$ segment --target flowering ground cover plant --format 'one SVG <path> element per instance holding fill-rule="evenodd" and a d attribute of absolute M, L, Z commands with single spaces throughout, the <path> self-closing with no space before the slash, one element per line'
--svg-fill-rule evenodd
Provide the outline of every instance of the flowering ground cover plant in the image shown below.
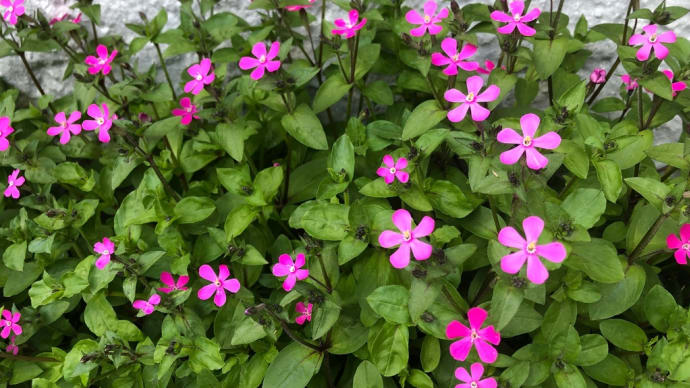
<path fill-rule="evenodd" d="M 690 90 L 690 41 L 668 27 L 689 11 L 662 1 L 656 9 L 641 8 L 638 1 L 611 3 L 626 8 L 625 20 L 592 26 L 579 14 L 573 31 L 560 1 L 487 1 L 464 5 L 457 2 L 258 0 L 245 4 L 261 21 L 251 24 L 231 12 L 220 12 L 215 0 L 181 1 L 179 27 L 166 28 L 166 11 L 141 16 L 141 23 L 126 26 L 138 35 L 128 42 L 118 35 L 102 35 L 100 5 L 83 0 L 53 16 L 26 7 L 30 0 L 1 0 L 0 56 L 18 56 L 41 97 L 34 101 L 10 86 L 12 74 L 0 75 L 0 167 L 7 178 L 0 208 L 0 288 L 0 383 L 42 387 L 158 387 L 173 386 L 295 388 L 376 387 L 690 387 Z M 67 95 L 46 95 L 28 55 L 39 51 L 68 59 L 63 79 L 74 86 Z M 589 64 L 595 42 L 615 43 L 615 62 Z M 681 128 L 679 140 L 656 143 L 654 130 L 663 125 Z M 159 61 L 146 70 L 137 65 L 141 49 L 151 44 Z M 174 57 L 186 61 L 182 75 L 171 74 L 165 62 Z M 501 53 L 493 58 L 479 40 L 497 42 Z M 604 86 L 617 93 L 601 97 Z M 325 7 L 339 16 L 327 19 Z"/>

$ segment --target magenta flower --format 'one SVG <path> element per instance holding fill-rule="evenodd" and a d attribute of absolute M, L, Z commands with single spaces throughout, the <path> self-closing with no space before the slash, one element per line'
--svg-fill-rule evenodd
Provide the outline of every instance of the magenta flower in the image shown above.
<path fill-rule="evenodd" d="M 358 24 L 359 16 L 358 11 L 353 9 L 349 11 L 348 16 L 348 20 L 341 19 L 337 19 L 333 22 L 337 28 L 332 30 L 332 34 L 339 35 L 343 35 L 343 37 L 347 39 L 351 38 L 366 24 L 367 20 L 366 18 L 362 18 L 362 19 Z"/>
<path fill-rule="evenodd" d="M 172 110 L 172 114 L 176 116 L 181 116 L 181 124 L 186 125 L 190 124 L 193 119 L 200 119 L 198 115 L 194 114 L 198 112 L 197 106 L 191 103 L 191 99 L 187 97 L 183 97 L 180 101 L 180 105 L 182 109 L 177 108 Z"/>
<path fill-rule="evenodd" d="M 293 5 L 289 6 L 286 6 L 285 8 L 286 10 L 291 12 L 298 11 L 302 9 L 310 8 L 312 6 L 310 5 Z M 310 4 L 315 2 L 317 0 L 309 0 L 309 2 Z"/>
<path fill-rule="evenodd" d="M 431 58 L 432 64 L 436 66 L 447 66 L 442 72 L 448 76 L 457 75 L 457 69 L 459 66 L 462 70 L 469 71 L 477 70 L 479 66 L 477 62 L 467 62 L 463 61 L 476 53 L 477 47 L 471 44 L 465 44 L 459 53 L 457 49 L 457 41 L 452 38 L 446 38 L 441 42 L 441 47 L 445 54 L 439 53 L 432 53 Z"/>
<path fill-rule="evenodd" d="M 684 82 L 680 81 L 676 82 L 673 82 L 674 78 L 674 73 L 670 70 L 662 70 L 662 73 L 668 78 L 671 83 L 672 92 L 672 96 L 674 97 L 676 96 L 678 92 L 685 90 L 687 86 Z"/>
<path fill-rule="evenodd" d="M 447 117 L 452 122 L 458 122 L 464 119 L 467 113 L 468 109 L 471 110 L 471 116 L 473 121 L 482 121 L 489 117 L 490 111 L 478 103 L 483 102 L 489 102 L 497 99 L 500 93 L 500 88 L 495 85 L 488 86 L 484 92 L 479 94 L 484 82 L 480 76 L 470 76 L 466 82 L 468 94 L 466 95 L 454 88 L 446 91 L 444 97 L 447 101 L 454 102 L 460 102 L 461 104 L 448 112 Z"/>
<path fill-rule="evenodd" d="M 219 307 L 223 306 L 226 301 L 226 290 L 232 293 L 237 293 L 240 288 L 240 282 L 234 278 L 228 279 L 230 275 L 228 267 L 224 264 L 220 265 L 218 275 L 217 277 L 211 266 L 204 264 L 199 269 L 199 274 L 202 278 L 211 282 L 211 284 L 205 286 L 198 290 L 198 298 L 202 300 L 208 300 L 215 292 L 214 303 Z"/>
<path fill-rule="evenodd" d="M 280 42 L 277 41 L 272 43 L 268 53 L 266 51 L 266 46 L 263 42 L 259 42 L 254 45 L 252 49 L 252 53 L 256 58 L 246 56 L 240 59 L 239 66 L 242 70 L 247 70 L 255 68 L 250 75 L 251 79 L 258 80 L 263 77 L 265 71 L 274 72 L 280 68 L 281 62 L 278 60 L 272 60 L 278 55 L 280 48 Z"/>
<path fill-rule="evenodd" d="M 12 335 L 10 339 L 10 342 L 6 348 L 6 352 L 8 353 L 12 353 L 13 355 L 17 355 L 19 350 L 18 346 L 15 344 L 16 336 Z"/>
<path fill-rule="evenodd" d="M 10 125 L 10 119 L 6 116 L 2 116 L 0 119 L 0 151 L 4 151 L 8 149 L 10 145 L 9 140 L 7 140 L 7 136 L 8 136 L 14 132 L 14 129 Z"/>
<path fill-rule="evenodd" d="M 480 65 L 476 70 L 478 73 L 483 74 L 489 74 L 495 69 L 496 65 L 493 61 L 489 60 L 485 60 L 485 67 L 482 68 Z"/>
<path fill-rule="evenodd" d="M 5 11 L 3 15 L 4 20 L 8 22 L 11 25 L 16 25 L 17 21 L 17 18 L 25 13 L 25 9 L 23 5 L 24 0 L 0 0 L 0 5 L 6 7 Z"/>
<path fill-rule="evenodd" d="M 7 177 L 8 185 L 4 192 L 4 196 L 9 198 L 10 197 L 17 199 L 20 197 L 20 192 L 18 188 L 22 186 L 25 182 L 25 177 L 17 177 L 21 170 L 16 169 Z"/>
<path fill-rule="evenodd" d="M 492 377 L 481 379 L 485 370 L 481 363 L 474 363 L 470 365 L 471 373 L 470 375 L 464 367 L 460 367 L 455 370 L 455 377 L 459 380 L 464 382 L 464 384 L 457 384 L 454 388 L 497 388 L 497 381 Z"/>
<path fill-rule="evenodd" d="M 209 85 L 214 81 L 215 75 L 211 67 L 211 60 L 207 58 L 203 58 L 199 64 L 192 65 L 186 72 L 193 78 L 185 84 L 184 91 L 186 93 L 191 93 L 195 95 L 199 94 L 204 87 L 204 85 Z"/>
<path fill-rule="evenodd" d="M 623 82 L 626 86 L 626 90 L 631 91 L 629 90 L 633 90 L 639 86 L 636 77 L 634 80 L 630 75 L 626 74 L 621 76 L 622 83 Z"/>
<path fill-rule="evenodd" d="M 81 112 L 75 111 L 70 114 L 69 118 L 67 118 L 64 112 L 57 113 L 54 118 L 59 125 L 57 126 L 48 128 L 47 135 L 54 136 L 60 135 L 59 142 L 64 145 L 68 143 L 72 134 L 77 135 L 81 133 L 81 124 L 74 123 L 81 118 Z"/>
<path fill-rule="evenodd" d="M 133 307 L 141 311 L 145 315 L 149 315 L 155 310 L 155 306 L 159 304 L 162 298 L 157 294 L 152 294 L 148 300 L 135 300 L 133 303 Z"/>
<path fill-rule="evenodd" d="M 83 130 L 89 131 L 98 130 L 98 139 L 103 143 L 108 143 L 110 139 L 109 131 L 112 125 L 113 119 L 116 119 L 116 115 L 110 116 L 109 108 L 106 103 L 102 103 L 100 108 L 97 104 L 91 104 L 87 110 L 88 115 L 94 120 L 84 120 L 82 124 Z"/>
<path fill-rule="evenodd" d="M 421 25 L 410 30 L 410 35 L 417 37 L 421 37 L 428 31 L 430 35 L 435 35 L 441 32 L 442 26 L 436 24 L 439 23 L 449 15 L 448 9 L 442 8 L 437 15 L 436 13 L 437 7 L 437 2 L 430 0 L 424 4 L 424 16 L 420 15 L 416 10 L 412 9 L 407 12 L 405 17 L 408 23 L 417 25 Z"/>
<path fill-rule="evenodd" d="M 118 51 L 114 49 L 110 55 L 106 46 L 99 44 L 96 50 L 98 57 L 90 56 L 86 56 L 85 63 L 90 66 L 88 70 L 90 74 L 96 74 L 100 72 L 104 75 L 110 74 L 111 68 L 111 64 Z"/>
<path fill-rule="evenodd" d="M 296 305 L 296 311 L 301 314 L 296 317 L 296 323 L 302 326 L 305 322 L 305 320 L 310 322 L 312 317 L 312 310 L 313 306 L 310 302 L 306 305 L 302 302 L 298 302 Z"/>
<path fill-rule="evenodd" d="M 0 320 L 0 326 L 2 329 L 0 333 L 0 337 L 4 338 L 8 338 L 11 332 L 12 332 L 17 336 L 22 334 L 22 327 L 18 323 L 20 319 L 21 315 L 19 312 L 12 314 L 10 310 L 6 309 L 2 311 L 2 317 Z"/>
<path fill-rule="evenodd" d="M 301 269 L 305 264 L 305 256 L 302 252 L 296 255 L 296 259 L 293 263 L 291 256 L 287 254 L 281 254 L 279 257 L 279 262 L 272 267 L 272 273 L 277 277 L 281 277 L 286 276 L 286 277 L 283 283 L 283 289 L 288 292 L 293 288 L 297 280 L 305 280 L 309 275 L 309 269 Z"/>
<path fill-rule="evenodd" d="M 189 282 L 189 276 L 183 275 L 178 278 L 176 283 L 173 276 L 170 272 L 165 271 L 160 274 L 160 281 L 168 287 L 161 287 L 156 289 L 163 293 L 167 294 L 176 291 L 184 291 L 188 289 L 185 285 Z"/>
<path fill-rule="evenodd" d="M 685 223 L 680 229 L 680 239 L 674 234 L 669 234 L 667 237 L 667 245 L 669 249 L 676 250 L 674 254 L 675 259 L 678 264 L 684 265 L 688 263 L 687 259 L 690 257 L 690 224 Z"/>
<path fill-rule="evenodd" d="M 590 75 L 590 82 L 594 84 L 600 84 L 605 82 L 606 78 L 606 70 L 601 68 L 595 68 Z"/>
<path fill-rule="evenodd" d="M 115 251 L 115 246 L 113 242 L 108 238 L 104 237 L 101 242 L 96 242 L 94 245 L 94 252 L 100 255 L 98 259 L 95 262 L 95 266 L 100 270 L 104 269 L 106 265 L 110 262 L 111 256 Z"/>
<path fill-rule="evenodd" d="M 535 20 L 539 17 L 541 11 L 538 7 L 533 9 L 523 16 L 523 13 L 525 6 L 524 2 L 520 0 L 510 2 L 509 7 L 511 15 L 505 13 L 497 10 L 492 12 L 490 16 L 493 20 L 504 23 L 509 23 L 504 26 L 497 29 L 498 32 L 502 34 L 511 34 L 516 27 L 523 36 L 531 36 L 535 35 L 536 31 L 535 29 L 526 24 Z"/>
<path fill-rule="evenodd" d="M 517 147 L 500 154 L 500 161 L 505 164 L 510 165 L 515 164 L 521 157 L 524 152 L 526 156 L 527 167 L 535 170 L 543 168 L 548 164 L 548 159 L 539 152 L 535 148 L 554 149 L 560 145 L 561 138 L 556 132 L 549 132 L 537 138 L 533 138 L 540 124 L 540 117 L 534 114 L 529 113 L 522 116 L 520 120 L 523 135 L 519 135 L 516 131 L 510 128 L 505 128 L 500 131 L 497 136 L 497 140 L 501 143 L 508 144 L 517 144 Z"/>
<path fill-rule="evenodd" d="M 511 274 L 515 274 L 519 272 L 527 260 L 527 278 L 532 282 L 536 284 L 543 284 L 547 279 L 549 275 L 547 270 L 541 261 L 539 257 L 542 257 L 554 263 L 560 263 L 566 258 L 567 254 L 566 250 L 562 243 L 558 242 L 552 242 L 542 245 L 536 245 L 544 227 L 544 221 L 540 218 L 536 216 L 531 216 L 523 219 L 523 229 L 525 233 L 525 239 L 513 228 L 509 226 L 502 228 L 498 235 L 498 240 L 502 245 L 520 250 L 505 256 L 501 259 L 501 269 L 505 272 Z"/>
<path fill-rule="evenodd" d="M 407 167 L 408 162 L 406 158 L 402 157 L 395 161 L 392 156 L 387 154 L 383 158 L 383 162 L 387 167 L 379 167 L 376 172 L 378 176 L 383 177 L 386 184 L 392 184 L 396 177 L 402 184 L 408 182 L 409 178 L 409 174 L 401 170 Z"/>
<path fill-rule="evenodd" d="M 485 328 L 481 328 L 488 315 L 487 311 L 478 307 L 473 307 L 468 312 L 468 317 L 470 328 L 455 320 L 451 321 L 447 326 L 446 331 L 446 336 L 450 339 L 465 337 L 460 340 L 453 342 L 450 347 L 450 353 L 453 358 L 460 361 L 466 360 L 472 347 L 475 347 L 481 361 L 485 363 L 492 363 L 496 361 L 498 353 L 490 344 L 497 345 L 500 343 L 500 333 L 495 330 L 493 326 L 489 326 Z"/>
<path fill-rule="evenodd" d="M 409 212 L 404 209 L 400 209 L 393 212 L 392 219 L 394 225 L 400 230 L 400 234 L 390 230 L 383 231 L 379 236 L 378 240 L 380 245 L 384 248 L 389 248 L 400 245 L 399 247 L 390 257 L 390 261 L 393 267 L 398 269 L 405 268 L 410 262 L 410 250 L 416 260 L 426 260 L 431 256 L 432 250 L 431 245 L 418 239 L 429 235 L 433 232 L 435 225 L 434 219 L 428 216 L 423 217 L 419 224 L 412 231 L 412 218 Z"/>
<path fill-rule="evenodd" d="M 667 31 L 660 34 L 657 33 L 657 25 L 651 24 L 643 27 L 644 34 L 635 34 L 630 37 L 629 41 L 629 45 L 633 46 L 642 45 L 635 55 L 639 61 L 646 61 L 650 56 L 651 51 L 653 48 L 655 54 L 658 59 L 663 60 L 668 55 L 669 51 L 662 43 L 674 43 L 676 40 L 676 34 L 672 31 Z"/>

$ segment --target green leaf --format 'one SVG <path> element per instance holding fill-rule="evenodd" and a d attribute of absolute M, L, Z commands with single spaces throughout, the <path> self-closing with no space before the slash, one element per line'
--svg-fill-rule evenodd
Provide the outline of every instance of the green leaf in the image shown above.
<path fill-rule="evenodd" d="M 587 179 L 589 168 L 589 156 L 582 146 L 571 140 L 567 139 L 563 139 L 556 151 L 565 155 L 563 162 L 567 169 L 581 179 Z"/>
<path fill-rule="evenodd" d="M 344 134 L 334 143 L 328 160 L 328 168 L 332 170 L 334 174 L 340 174 L 342 170 L 346 174 L 344 178 L 346 181 L 350 181 L 354 178 L 355 161 L 354 147 L 348 135 Z"/>
<path fill-rule="evenodd" d="M 325 110 L 337 102 L 347 94 L 353 85 L 349 83 L 345 80 L 340 72 L 338 72 L 328 77 L 324 83 L 319 88 L 316 93 L 312 107 L 315 113 L 319 113 Z"/>
<path fill-rule="evenodd" d="M 654 137 L 652 131 L 648 130 L 644 130 L 635 135 L 619 137 L 615 139 L 616 149 L 612 152 L 608 152 L 606 155 L 607 159 L 612 160 L 617 163 L 622 170 L 623 170 L 633 167 L 647 157 L 646 152 L 653 144 Z"/>
<path fill-rule="evenodd" d="M 210 339 L 203 337 L 198 337 L 194 339 L 194 344 L 191 352 L 189 356 L 189 365 L 193 372 L 199 373 L 205 370 L 215 370 L 219 369 L 224 365 L 223 358 L 220 352 L 220 346 L 215 342 Z"/>
<path fill-rule="evenodd" d="M 394 96 L 389 84 L 382 80 L 378 80 L 365 85 L 363 92 L 364 96 L 365 96 L 374 102 L 378 104 L 390 106 L 394 104 Z"/>
<path fill-rule="evenodd" d="M 87 374 L 100 365 L 96 362 L 82 362 L 83 355 L 95 353 L 99 350 L 99 343 L 90 339 L 82 339 L 75 344 L 65 356 L 63 367 L 63 374 L 66 379 L 70 379 Z"/>
<path fill-rule="evenodd" d="M 564 265 L 568 267 L 577 269 L 586 273 L 592 279 L 598 282 L 605 283 L 616 283 L 624 279 L 624 272 L 615 247 L 610 241 L 594 238 L 587 242 L 571 242 L 571 250 L 568 258 L 564 261 Z"/>
<path fill-rule="evenodd" d="M 322 354 L 295 342 L 293 342 L 282 349 L 268 367 L 263 383 L 263 388 L 304 388 L 308 384 L 312 377 L 319 369 L 322 359 Z"/>
<path fill-rule="evenodd" d="M 611 284 L 602 284 L 600 288 L 601 289 L 602 297 L 598 302 L 588 305 L 590 318 L 593 320 L 599 320 L 609 318 L 622 313 L 634 305 L 638 300 L 644 288 L 646 277 L 644 270 L 640 266 L 634 265 L 628 268 L 624 279 L 617 283 Z"/>
<path fill-rule="evenodd" d="M 421 279 L 413 278 L 412 281 L 409 292 L 409 300 L 408 304 L 410 317 L 415 321 L 433 304 L 440 292 L 441 286 L 439 282 L 434 282 L 428 283 Z"/>
<path fill-rule="evenodd" d="M 548 308 L 544 316 L 544 320 L 541 328 L 541 332 L 548 341 L 550 341 L 560 334 L 565 332 L 575 323 L 577 316 L 577 304 L 574 302 L 566 300 L 565 302 L 553 302 Z"/>
<path fill-rule="evenodd" d="M 434 388 L 433 382 L 429 376 L 423 372 L 417 369 L 412 369 L 407 381 L 411 385 L 416 388 Z"/>
<path fill-rule="evenodd" d="M 496 329 L 500 331 L 510 322 L 517 312 L 522 302 L 524 295 L 521 290 L 511 286 L 505 282 L 499 281 L 494 288 L 491 305 L 490 316 Z"/>
<path fill-rule="evenodd" d="M 640 177 L 632 177 L 630 178 L 625 178 L 625 182 L 634 190 L 637 192 L 659 211 L 663 211 L 663 205 L 666 197 L 671 191 L 670 187 L 655 179 Z"/>
<path fill-rule="evenodd" d="M 353 380 L 353 387 L 370 388 L 384 388 L 383 381 L 381 375 L 374 364 L 366 360 L 365 360 L 360 363 L 355 372 Z"/>
<path fill-rule="evenodd" d="M 621 192 L 623 187 L 622 178 L 622 173 L 618 165 L 614 161 L 604 159 L 593 162 L 595 168 L 597 173 L 597 177 L 600 183 L 605 196 L 608 201 L 615 203 Z"/>
<path fill-rule="evenodd" d="M 301 104 L 292 112 L 283 116 L 281 120 L 281 124 L 290 135 L 298 141 L 308 147 L 319 150 L 324 150 L 328 149 L 328 144 L 325 133 L 320 121 L 313 111 L 305 104 Z"/>
<path fill-rule="evenodd" d="M 628 379 L 627 375 L 631 372 L 629 367 L 619 358 L 609 353 L 605 359 L 595 365 L 583 367 L 586 374 L 592 378 L 605 384 L 609 384 L 611 386 L 625 386 Z"/>
<path fill-rule="evenodd" d="M 394 376 L 404 369 L 407 365 L 409 354 L 408 348 L 409 332 L 406 326 L 385 322 L 379 329 L 371 329 L 368 344 L 369 352 L 371 356 L 371 360 L 376 366 L 381 374 L 386 377 Z"/>
<path fill-rule="evenodd" d="M 3 262 L 7 268 L 17 271 L 22 271 L 24 267 L 24 261 L 26 256 L 27 244 L 26 240 L 21 242 L 12 244 L 3 252 Z"/>
<path fill-rule="evenodd" d="M 586 388 L 587 386 L 585 380 L 580 372 L 577 367 L 570 365 L 566 365 L 562 368 L 557 368 L 553 376 L 557 386 L 560 388 Z"/>
<path fill-rule="evenodd" d="M 658 96 L 670 101 L 674 100 L 673 99 L 671 84 L 668 78 L 662 72 L 657 72 L 647 77 L 645 77 L 639 80 L 640 85 L 653 93 Z"/>
<path fill-rule="evenodd" d="M 685 144 L 677 142 L 675 143 L 667 143 L 654 146 L 648 149 L 646 152 L 649 157 L 655 160 L 683 170 L 687 170 L 690 169 L 690 157 L 686 158 L 685 155 Z"/>
<path fill-rule="evenodd" d="M 424 134 L 428 130 L 432 128 L 446 117 L 447 111 L 439 106 L 437 100 L 427 100 L 416 107 L 410 115 L 405 123 L 403 129 L 402 140 L 408 140 Z"/>
<path fill-rule="evenodd" d="M 579 366 L 591 366 L 600 362 L 606 358 L 609 349 L 607 341 L 600 335 L 596 334 L 588 334 L 580 337 L 581 349 L 574 363 Z"/>
<path fill-rule="evenodd" d="M 611 319 L 600 322 L 599 326 L 602 334 L 611 343 L 621 349 L 633 352 L 639 352 L 643 351 L 644 347 L 647 343 L 648 339 L 644 331 L 638 326 L 628 321 L 619 319 Z"/>
<path fill-rule="evenodd" d="M 226 241 L 230 241 L 241 234 L 252 223 L 259 213 L 257 209 L 248 205 L 242 205 L 232 210 L 228 215 L 225 222 L 224 228 L 226 235 Z"/>
<path fill-rule="evenodd" d="M 214 201 L 207 197 L 185 197 L 175 205 L 174 213 L 177 218 L 177 222 L 181 224 L 193 223 L 201 221 L 209 217 L 215 210 L 215 206 Z"/>
<path fill-rule="evenodd" d="M 565 57 L 569 39 L 566 37 L 559 37 L 553 40 L 534 40 L 533 60 L 537 73 L 540 79 L 545 80 L 555 72 L 559 68 Z"/>
<path fill-rule="evenodd" d="M 250 123 L 236 122 L 230 123 L 221 123 L 217 125 L 215 133 L 217 142 L 235 161 L 239 162 L 243 160 L 244 154 L 244 148 L 245 142 L 249 137 L 257 132 L 255 125 Z"/>
<path fill-rule="evenodd" d="M 517 82 L 518 78 L 515 74 L 509 74 L 505 71 L 501 69 L 494 69 L 489 76 L 487 83 L 487 85 L 494 85 L 498 86 L 500 90 L 500 94 L 496 99 L 492 101 L 487 104 L 487 109 L 492 110 L 501 103 L 510 92 L 514 89 Z"/>
<path fill-rule="evenodd" d="M 558 98 L 557 102 L 559 106 L 565 108 L 570 112 L 579 112 L 584 103 L 586 93 L 587 85 L 587 81 L 582 81 L 577 83 L 572 86 L 564 93 Z"/>
<path fill-rule="evenodd" d="M 437 338 L 430 335 L 426 335 L 423 341 L 420 355 L 420 359 L 422 367 L 425 372 L 433 372 L 438 366 L 440 361 L 441 355 L 441 349 L 439 340 Z"/>
<path fill-rule="evenodd" d="M 406 287 L 395 285 L 380 287 L 373 291 L 366 299 L 369 305 L 375 312 L 389 322 L 404 324 L 408 323 L 410 319 L 408 308 L 409 293 Z"/>
<path fill-rule="evenodd" d="M 220 42 L 228 40 L 236 33 L 242 30 L 236 27 L 238 23 L 238 18 L 229 12 L 222 12 L 214 14 L 203 23 L 203 27 L 215 40 Z"/>
<path fill-rule="evenodd" d="M 312 327 L 312 339 L 316 340 L 326 335 L 331 328 L 338 320 L 341 311 L 341 307 L 328 298 L 324 302 L 316 306 L 311 323 Z"/>
<path fill-rule="evenodd" d="M 476 207 L 479 203 L 468 199 L 458 186 L 449 181 L 439 180 L 434 182 L 427 192 L 427 196 L 433 207 L 443 213 L 456 218 L 463 218 L 470 214 Z"/>
<path fill-rule="evenodd" d="M 59 182 L 69 184 L 87 192 L 92 190 L 96 183 L 93 171 L 89 174 L 85 169 L 78 164 L 73 162 L 63 162 L 56 166 L 54 170 L 55 177 Z"/>
<path fill-rule="evenodd" d="M 649 322 L 653 327 L 662 332 L 666 332 L 670 326 L 670 318 L 679 308 L 673 296 L 661 285 L 658 284 L 652 287 L 647 294 L 644 301 L 644 313 Z"/>
<path fill-rule="evenodd" d="M 112 331 L 116 333 L 124 340 L 135 341 L 141 340 L 143 336 L 140 330 L 130 321 L 118 320 L 112 307 L 102 292 L 91 298 L 86 305 L 84 312 L 84 321 L 88 328 L 95 334 L 99 336 L 105 335 L 106 331 Z"/>
<path fill-rule="evenodd" d="M 303 229 L 313 237 L 321 240 L 338 241 L 342 240 L 347 236 L 349 229 L 349 206 L 329 203 L 319 203 L 314 206 L 309 208 L 302 217 L 301 224 Z"/>
<path fill-rule="evenodd" d="M 585 188 L 579 188 L 574 191 L 562 202 L 561 206 L 570 216 L 575 223 L 587 229 L 591 228 L 599 219 L 606 209 L 606 199 L 603 192 L 597 189 Z"/>

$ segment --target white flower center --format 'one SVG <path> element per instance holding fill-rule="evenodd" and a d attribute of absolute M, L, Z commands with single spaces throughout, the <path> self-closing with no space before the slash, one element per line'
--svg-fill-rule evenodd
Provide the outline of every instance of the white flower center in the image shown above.
<path fill-rule="evenodd" d="M 407 230 L 405 231 L 403 231 L 403 240 L 406 241 L 410 241 L 411 239 L 411 232 Z"/>
<path fill-rule="evenodd" d="M 68 123 L 66 121 L 62 123 L 61 126 L 66 129 L 68 127 Z"/>
<path fill-rule="evenodd" d="M 465 102 L 473 102 L 475 98 L 475 97 L 474 93 L 470 92 L 471 93 L 468 93 L 465 100 L 467 101 Z"/>
<path fill-rule="evenodd" d="M 515 22 L 519 22 L 521 19 L 521 15 L 517 14 L 516 13 L 513 17 L 513 19 Z"/>
<path fill-rule="evenodd" d="M 103 122 L 105 121 L 102 117 L 98 117 L 97 119 L 96 117 L 96 121 L 99 125 L 99 126 L 105 123 Z"/>
<path fill-rule="evenodd" d="M 305 316 L 309 318 L 311 318 L 311 312 L 308 311 L 304 313 Z"/>
<path fill-rule="evenodd" d="M 426 24 L 430 23 L 431 19 L 431 16 L 427 15 L 425 15 L 424 18 L 424 23 L 428 23 Z"/>
<path fill-rule="evenodd" d="M 649 42 L 651 43 L 655 43 L 657 39 L 657 34 L 655 33 L 653 34 L 649 37 Z"/>
<path fill-rule="evenodd" d="M 451 59 L 455 62 L 457 62 L 459 59 L 459 53 L 455 54 L 454 57 L 453 55 Z"/>
<path fill-rule="evenodd" d="M 536 251 L 536 242 L 534 241 L 528 244 L 526 248 L 527 253 L 532 254 L 534 254 Z"/>
<path fill-rule="evenodd" d="M 109 250 L 103 250 L 102 253 L 104 255 L 108 255 L 110 254 Z"/>
<path fill-rule="evenodd" d="M 478 386 L 477 382 L 473 381 L 470 384 L 471 388 L 477 388 Z"/>
<path fill-rule="evenodd" d="M 476 341 L 479 337 L 478 333 L 477 333 L 476 329 L 472 329 L 471 332 L 471 340 L 472 342 Z"/>
<path fill-rule="evenodd" d="M 263 55 L 259 58 L 259 62 L 263 64 L 263 63 L 267 62 L 265 61 L 267 60 L 265 55 Z"/>
<path fill-rule="evenodd" d="M 690 251 L 690 243 L 686 243 L 682 245 L 682 249 L 688 251 Z"/>
<path fill-rule="evenodd" d="M 189 113 L 191 113 L 193 108 L 194 107 L 190 106 L 186 108 L 185 107 L 185 111 Z"/>
<path fill-rule="evenodd" d="M 98 60 L 98 62 L 100 65 L 104 65 L 106 61 L 106 59 L 102 58 Z"/>
<path fill-rule="evenodd" d="M 13 7 L 11 6 L 10 5 L 7 9 L 8 12 L 11 13 L 13 12 Z"/>
<path fill-rule="evenodd" d="M 221 285 L 221 283 L 219 279 L 216 279 L 214 282 L 214 284 L 216 287 L 220 287 Z"/>
<path fill-rule="evenodd" d="M 531 146 L 532 142 L 532 138 L 529 136 L 525 136 L 523 139 L 523 146 L 527 147 Z"/>
<path fill-rule="evenodd" d="M 10 180 L 9 179 L 8 184 L 10 187 L 14 186 L 14 180 Z"/>
<path fill-rule="evenodd" d="M 196 74 L 198 75 L 194 78 L 198 81 L 201 81 L 203 78 L 204 77 L 200 74 Z"/>
<path fill-rule="evenodd" d="M 391 174 L 395 174 L 397 170 L 395 169 L 397 168 L 393 167 L 389 169 L 389 171 Z"/>
<path fill-rule="evenodd" d="M 291 265 L 289 269 L 290 274 L 291 273 L 294 273 L 296 270 L 295 265 Z"/>
<path fill-rule="evenodd" d="M 9 320 L 4 321 L 7 322 L 4 324 L 8 327 L 11 327 L 12 326 L 12 322 Z"/>

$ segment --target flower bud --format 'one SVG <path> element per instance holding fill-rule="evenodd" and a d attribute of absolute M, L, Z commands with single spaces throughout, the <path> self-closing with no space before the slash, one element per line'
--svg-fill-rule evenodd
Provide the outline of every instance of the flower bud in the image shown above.
<path fill-rule="evenodd" d="M 594 84 L 601 84 L 605 82 L 606 78 L 606 72 L 604 69 L 600 68 L 595 68 L 590 75 L 590 81 Z"/>

